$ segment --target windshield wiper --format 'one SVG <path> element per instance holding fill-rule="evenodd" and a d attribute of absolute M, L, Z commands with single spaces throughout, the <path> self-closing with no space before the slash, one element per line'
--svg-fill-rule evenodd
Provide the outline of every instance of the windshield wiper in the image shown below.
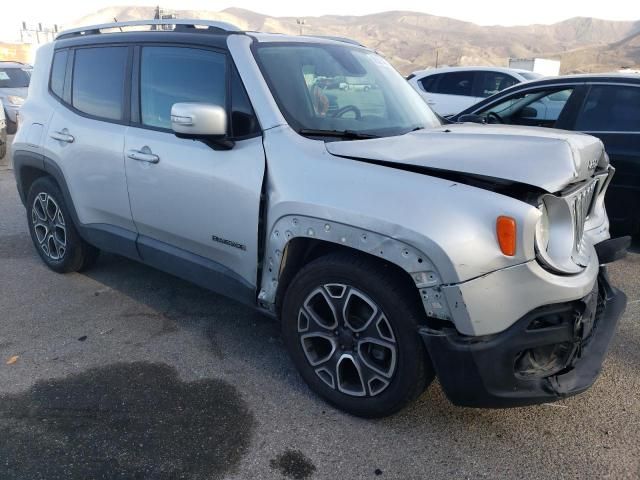
<path fill-rule="evenodd" d="M 298 133 L 305 136 L 322 136 L 335 137 L 349 139 L 368 139 L 379 138 L 378 135 L 371 134 L 350 130 L 333 130 L 311 129 L 299 129 Z"/>

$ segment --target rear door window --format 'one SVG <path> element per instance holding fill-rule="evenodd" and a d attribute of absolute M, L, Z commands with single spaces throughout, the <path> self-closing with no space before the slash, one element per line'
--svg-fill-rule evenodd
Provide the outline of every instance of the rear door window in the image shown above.
<path fill-rule="evenodd" d="M 613 85 L 593 85 L 590 90 L 577 116 L 575 129 L 580 131 L 595 132 L 640 132 L 640 87 Z"/>
<path fill-rule="evenodd" d="M 472 88 L 473 90 L 474 72 L 470 71 L 462 71 L 460 72 L 455 72 L 443 73 L 440 78 L 435 87 L 434 93 L 443 94 L 467 96 L 473 96 Z"/>
<path fill-rule="evenodd" d="M 431 93 L 435 93 L 438 82 L 442 75 L 443 74 L 436 74 L 434 75 L 430 75 L 425 77 L 419 81 L 423 89 L 427 92 Z"/>
<path fill-rule="evenodd" d="M 102 119 L 120 121 L 124 118 L 124 102 L 125 78 L 127 67 L 128 47 L 97 47 L 76 49 L 73 73 L 72 96 L 72 106 L 81 112 Z"/>

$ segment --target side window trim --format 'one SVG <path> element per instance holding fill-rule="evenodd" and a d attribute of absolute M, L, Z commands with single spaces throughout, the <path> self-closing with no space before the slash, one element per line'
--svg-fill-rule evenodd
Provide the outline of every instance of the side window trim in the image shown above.
<path fill-rule="evenodd" d="M 63 95 L 62 102 L 66 105 L 70 105 L 71 103 L 72 81 L 73 77 L 73 67 L 75 60 L 75 49 L 69 49 L 69 53 L 67 59 L 64 87 L 63 88 Z"/>
<path fill-rule="evenodd" d="M 133 54 L 131 75 L 130 88 L 130 125 L 138 127 L 137 126 L 141 125 L 141 118 L 140 93 L 141 87 L 140 78 L 141 56 L 141 45 L 133 45 Z"/>
<path fill-rule="evenodd" d="M 228 85 L 229 91 L 228 113 L 230 121 L 230 129 L 231 139 L 238 141 L 257 137 L 262 135 L 262 129 L 247 91 L 241 76 L 231 56 L 229 56 L 229 62 Z M 234 110 L 234 94 L 237 93 L 233 88 L 233 76 L 237 76 L 239 80 L 240 86 L 243 90 L 244 96 L 250 107 L 253 113 L 253 116 L 257 125 L 257 130 L 256 132 L 244 135 L 236 135 L 233 129 L 233 118 L 232 118 Z"/>

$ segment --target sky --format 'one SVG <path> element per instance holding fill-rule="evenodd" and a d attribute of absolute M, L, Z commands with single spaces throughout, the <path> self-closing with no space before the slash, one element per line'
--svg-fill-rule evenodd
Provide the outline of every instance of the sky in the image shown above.
<path fill-rule="evenodd" d="M 549 24 L 576 16 L 585 16 L 613 20 L 640 20 L 640 0 L 538 0 L 534 2 L 513 0 L 494 0 L 490 2 L 475 0 L 398 0 L 390 1 L 369 0 L 365 2 L 338 0 L 307 1 L 303 2 L 251 0 L 223 1 L 215 0 L 164 0 L 159 4 L 163 7 L 173 9 L 187 9 L 220 10 L 231 6 L 243 8 L 274 16 L 314 16 L 331 14 L 346 15 L 361 15 L 390 10 L 410 10 L 469 21 L 482 25 L 523 25 L 535 23 Z M 22 20 L 32 23 L 57 24 L 63 25 L 106 6 L 127 5 L 156 5 L 159 0 L 6 0 L 0 19 L 0 40 L 12 40 L 16 38 Z"/>

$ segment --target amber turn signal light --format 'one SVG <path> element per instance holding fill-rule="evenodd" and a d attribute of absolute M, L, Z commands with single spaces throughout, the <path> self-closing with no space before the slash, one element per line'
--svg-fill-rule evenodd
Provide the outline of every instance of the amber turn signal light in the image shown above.
<path fill-rule="evenodd" d="M 496 228 L 498 243 L 503 254 L 509 256 L 514 256 L 516 252 L 516 240 L 517 228 L 515 219 L 507 216 L 498 216 L 496 223 Z"/>

